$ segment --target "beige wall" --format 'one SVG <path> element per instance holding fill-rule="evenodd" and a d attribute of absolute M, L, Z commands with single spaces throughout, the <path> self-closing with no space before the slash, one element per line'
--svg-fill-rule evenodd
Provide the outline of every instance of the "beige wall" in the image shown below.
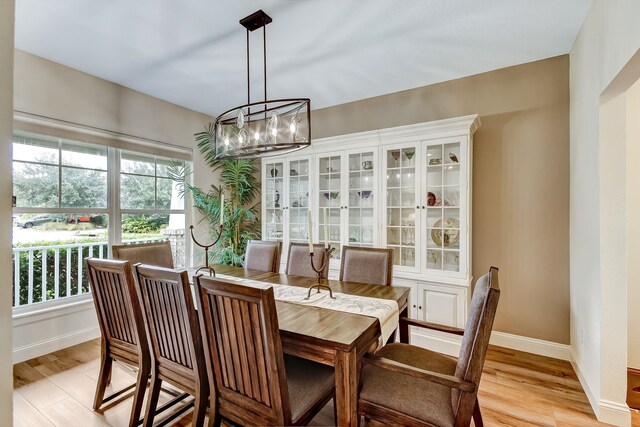
<path fill-rule="evenodd" d="M 626 212 L 627 280 L 628 291 L 627 296 L 627 311 L 628 315 L 627 324 L 628 356 L 627 366 L 633 368 L 640 369 L 640 310 L 638 310 L 638 301 L 640 301 L 640 253 L 640 189 L 637 184 L 640 183 L 640 168 L 636 167 L 640 159 L 640 104 L 640 80 L 626 93 L 626 125 L 627 129 L 626 140 L 626 163 L 627 183 L 637 183 L 633 185 L 626 185 L 626 196 L 627 208 Z"/>
<path fill-rule="evenodd" d="M 535 338 L 569 344 L 569 59 L 566 55 L 460 79 L 314 111 L 313 120 L 313 137 L 318 138 L 479 113 L 482 123 L 474 139 L 473 214 L 473 276 L 478 279 L 492 265 L 499 266 L 502 292 L 494 330 Z"/>
<path fill-rule="evenodd" d="M 39 115 L 83 125 L 193 149 L 194 184 L 202 188 L 208 188 L 216 179 L 198 151 L 193 134 L 200 131 L 213 118 L 153 97 L 22 51 L 15 50 L 15 67 L 14 110 Z M 200 232 L 204 233 L 208 228 L 201 223 Z"/>
<path fill-rule="evenodd" d="M 13 108 L 13 57 L 14 25 L 14 0 L 0 1 L 0 202 L 0 271 L 3 272 L 0 289 L 0 426 L 12 426 L 12 396 L 13 392 L 12 367 L 12 313 L 11 304 L 12 300 L 11 253 L 11 216 L 12 210 L 9 202 L 12 191 L 11 160 L 11 147 Z"/>

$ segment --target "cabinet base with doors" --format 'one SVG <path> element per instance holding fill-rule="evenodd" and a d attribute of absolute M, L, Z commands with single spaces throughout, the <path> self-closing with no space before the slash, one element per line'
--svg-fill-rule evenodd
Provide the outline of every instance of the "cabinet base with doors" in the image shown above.
<path fill-rule="evenodd" d="M 477 115 L 455 118 L 314 140 L 312 146 L 288 156 L 264 158 L 262 162 L 262 231 L 264 240 L 283 241 L 282 272 L 285 266 L 289 242 L 308 240 L 308 214 L 312 216 L 314 242 L 328 241 L 336 250 L 330 266 L 329 278 L 338 278 L 342 246 L 388 247 L 394 250 L 394 285 L 411 287 L 410 316 L 421 320 L 464 328 L 470 294 L 471 274 L 472 139 L 481 122 Z M 443 352 L 455 353 L 456 345 L 435 334 L 414 330 L 412 341 Z"/>

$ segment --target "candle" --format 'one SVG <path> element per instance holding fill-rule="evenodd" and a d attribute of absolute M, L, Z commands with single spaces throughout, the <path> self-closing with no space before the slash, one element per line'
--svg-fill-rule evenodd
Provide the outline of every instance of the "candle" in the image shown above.
<path fill-rule="evenodd" d="M 308 226 L 309 246 L 309 250 L 310 254 L 313 254 L 314 250 L 313 245 L 312 231 L 313 227 L 312 222 L 311 209 L 309 209 L 308 212 Z"/>
<path fill-rule="evenodd" d="M 327 250 L 329 246 L 328 231 L 328 225 L 327 212 L 327 208 L 324 208 L 324 235 L 325 247 Z"/>
<path fill-rule="evenodd" d="M 224 193 L 221 193 L 220 206 L 220 225 L 223 225 L 224 215 Z"/>

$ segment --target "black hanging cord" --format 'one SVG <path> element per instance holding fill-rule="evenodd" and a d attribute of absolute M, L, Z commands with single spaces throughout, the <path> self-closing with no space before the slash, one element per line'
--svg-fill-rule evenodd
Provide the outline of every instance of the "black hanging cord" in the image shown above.
<path fill-rule="evenodd" d="M 246 33 L 247 57 L 247 104 L 251 104 L 250 97 L 250 54 L 249 31 L 247 28 Z"/>
<path fill-rule="evenodd" d="M 267 62 L 266 49 L 266 25 L 264 25 L 263 28 L 263 53 L 264 75 L 264 99 L 266 102 L 267 98 L 267 65 L 266 60 Z"/>

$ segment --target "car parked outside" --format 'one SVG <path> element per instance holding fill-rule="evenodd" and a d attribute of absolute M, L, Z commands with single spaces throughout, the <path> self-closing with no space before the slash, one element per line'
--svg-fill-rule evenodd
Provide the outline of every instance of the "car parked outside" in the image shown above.
<path fill-rule="evenodd" d="M 29 228 L 51 222 L 59 222 L 60 220 L 59 218 L 49 215 L 40 215 L 33 218 L 21 220 L 23 219 L 17 220 L 17 226 L 23 228 Z"/>

